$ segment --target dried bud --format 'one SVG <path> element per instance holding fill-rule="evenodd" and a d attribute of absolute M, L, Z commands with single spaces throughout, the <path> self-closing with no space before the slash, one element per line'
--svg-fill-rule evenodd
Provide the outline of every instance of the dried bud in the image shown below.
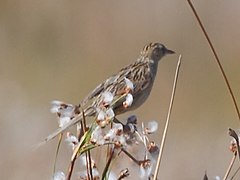
<path fill-rule="evenodd" d="M 123 103 L 124 108 L 127 108 L 132 105 L 133 99 L 133 98 L 132 94 L 127 94 L 126 99 Z"/>
<path fill-rule="evenodd" d="M 150 121 L 145 129 L 145 133 L 147 134 L 151 134 L 155 132 L 158 128 L 158 123 L 155 121 Z"/>
<path fill-rule="evenodd" d="M 70 117 L 60 117 L 59 120 L 59 127 L 62 127 L 69 122 L 70 122 L 71 118 L 70 120 Z"/>
<path fill-rule="evenodd" d="M 125 77 L 124 79 L 126 84 L 126 89 L 125 89 L 127 93 L 133 91 L 134 87 L 133 83 L 132 82 L 132 81 Z"/>
<path fill-rule="evenodd" d="M 238 147 L 237 146 L 236 140 L 234 139 L 232 139 L 230 143 L 230 148 L 229 146 L 230 151 L 234 153 L 237 152 Z"/>
<path fill-rule="evenodd" d="M 77 137 L 72 134 L 69 132 L 68 131 L 67 136 L 65 140 L 72 149 L 74 150 L 75 146 L 79 143 Z"/>
<path fill-rule="evenodd" d="M 114 95 L 110 92 L 107 91 L 103 93 L 102 96 L 103 105 L 106 106 L 104 105 L 108 105 L 112 102 Z"/>
<path fill-rule="evenodd" d="M 156 144 L 155 142 L 151 141 L 147 147 L 147 148 L 149 152 L 153 157 L 157 156 L 159 152 L 159 148 Z"/>

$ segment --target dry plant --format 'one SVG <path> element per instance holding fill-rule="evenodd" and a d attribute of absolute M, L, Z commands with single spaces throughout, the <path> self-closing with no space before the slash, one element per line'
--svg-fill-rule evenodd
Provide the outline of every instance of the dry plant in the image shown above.
<path fill-rule="evenodd" d="M 78 178 L 83 180 L 112 179 L 123 179 L 131 175 L 130 170 L 124 166 L 113 170 L 115 162 L 128 159 L 130 164 L 131 163 L 135 164 L 134 168 L 138 171 L 138 175 L 137 179 L 156 179 L 157 172 L 159 168 L 160 162 L 158 160 L 154 176 L 153 173 L 156 162 L 157 156 L 161 157 L 167 130 L 167 126 L 165 129 L 163 140 L 160 151 L 158 146 L 154 141 L 150 139 L 151 134 L 155 133 L 158 128 L 158 123 L 155 121 L 150 121 L 146 125 L 142 123 L 139 127 L 137 119 L 135 115 L 128 117 L 126 124 L 117 119 L 112 108 L 119 103 L 124 103 L 127 109 L 132 103 L 133 99 L 128 100 L 129 94 L 132 92 L 128 90 L 119 97 L 114 97 L 110 92 L 104 93 L 100 109 L 95 119 L 89 124 L 90 118 L 85 117 L 83 112 L 83 120 L 77 124 L 77 131 L 76 135 L 67 132 L 65 141 L 72 149 L 72 153 L 69 166 L 66 174 L 61 171 L 56 172 L 56 161 L 63 136 L 63 134 L 60 135 L 55 158 L 53 178 L 54 180 L 71 179 L 74 168 L 79 158 L 81 169 L 78 173 Z M 57 114 L 60 128 L 65 123 L 70 115 L 75 111 L 77 107 L 73 105 L 58 101 L 53 101 L 51 111 Z M 174 96 L 176 89 L 176 84 L 180 66 L 181 56 L 180 56 L 178 61 L 169 111 L 167 122 L 169 122 L 170 115 L 173 103 Z M 123 158 L 124 155 L 127 158 Z"/>
<path fill-rule="evenodd" d="M 176 71 L 167 119 L 160 147 L 154 141 L 150 140 L 150 136 L 158 129 L 158 123 L 154 121 L 149 122 L 147 125 L 143 124 L 139 126 L 136 116 L 130 116 L 125 123 L 117 119 L 114 113 L 113 108 L 118 102 L 124 102 L 126 107 L 131 106 L 133 99 L 128 99 L 131 95 L 131 91 L 127 91 L 119 97 L 115 98 L 110 92 L 105 94 L 102 100 L 100 110 L 95 119 L 94 118 L 90 124 L 88 119 L 83 115 L 83 120 L 77 124 L 77 131 L 76 135 L 67 132 L 66 141 L 72 149 L 72 154 L 67 172 L 65 173 L 61 171 L 56 172 L 56 161 L 60 147 L 60 144 L 63 138 L 63 134 L 60 135 L 55 158 L 53 178 L 55 180 L 71 179 L 76 162 L 79 163 L 82 168 L 78 173 L 78 178 L 83 180 L 112 179 L 124 179 L 131 176 L 131 172 L 128 168 L 124 167 L 113 168 L 116 162 L 127 159 L 122 157 L 125 156 L 129 159 L 129 163 L 133 163 L 138 170 L 139 171 L 137 179 L 157 179 L 167 133 L 177 82 L 181 59 L 180 55 L 176 70 Z M 240 115 L 238 106 L 233 92 L 225 72 L 215 49 L 194 6 L 190 0 L 187 0 L 208 43 L 219 67 L 230 94 L 239 120 L 240 120 Z M 230 151 L 233 155 L 229 165 L 223 178 L 223 180 L 229 179 L 233 180 L 240 171 L 239 158 L 237 162 L 236 162 L 237 156 L 239 157 L 239 135 L 233 129 L 229 129 L 229 134 L 233 139 L 231 140 Z M 68 115 L 80 108 L 73 105 L 58 101 L 53 101 L 52 111 L 58 115 L 59 122 L 59 126 L 63 125 L 67 119 Z M 236 170 L 232 170 L 235 162 L 238 167 Z M 206 180 L 208 179 L 207 173 L 205 172 L 203 179 Z M 132 150 L 137 148 L 137 152 Z M 216 177 L 216 180 L 220 179 L 220 177 Z"/>

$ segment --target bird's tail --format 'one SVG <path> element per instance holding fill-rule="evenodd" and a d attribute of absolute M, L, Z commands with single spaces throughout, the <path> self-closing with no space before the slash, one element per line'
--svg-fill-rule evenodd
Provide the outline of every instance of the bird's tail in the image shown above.
<path fill-rule="evenodd" d="M 70 104 L 66 104 L 62 102 L 58 101 L 53 101 L 52 104 L 53 106 L 51 110 L 52 112 L 57 114 L 59 119 L 59 121 L 63 120 L 63 122 L 61 122 L 60 121 L 59 126 L 61 126 L 52 133 L 46 137 L 44 141 L 38 144 L 37 147 L 38 147 L 44 144 L 53 139 L 57 136 L 65 131 L 69 128 L 71 127 L 82 120 L 83 118 L 83 112 L 85 117 L 94 115 L 95 111 L 91 106 L 85 109 L 81 112 L 80 113 L 79 106 L 74 106 Z M 64 118 L 69 120 L 66 122 L 64 122 Z"/>
<path fill-rule="evenodd" d="M 83 116 L 81 112 L 80 114 L 79 114 L 75 117 L 72 119 L 67 123 L 61 127 L 60 127 L 57 129 L 52 133 L 46 137 L 44 141 L 45 143 L 51 140 L 61 133 L 62 133 L 69 128 L 79 122 L 83 119 Z M 87 116 L 86 114 L 85 116 Z"/>

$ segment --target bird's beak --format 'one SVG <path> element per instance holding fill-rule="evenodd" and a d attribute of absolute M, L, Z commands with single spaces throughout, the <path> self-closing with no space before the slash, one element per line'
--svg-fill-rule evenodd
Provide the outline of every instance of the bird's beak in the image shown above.
<path fill-rule="evenodd" d="M 166 54 L 175 54 L 175 52 L 171 50 L 167 49 L 166 50 Z"/>

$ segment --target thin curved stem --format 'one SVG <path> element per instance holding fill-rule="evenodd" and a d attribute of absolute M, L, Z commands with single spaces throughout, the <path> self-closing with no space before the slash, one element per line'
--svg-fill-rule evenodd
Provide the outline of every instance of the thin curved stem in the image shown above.
<path fill-rule="evenodd" d="M 208 35 L 206 30 L 205 30 L 204 26 L 201 21 L 200 18 L 197 13 L 191 1 L 192 0 L 187 0 L 189 5 L 191 8 L 194 14 L 194 15 L 196 18 L 201 29 L 204 34 L 205 38 L 206 38 L 209 45 L 214 55 L 216 61 L 218 65 L 222 75 L 223 75 L 223 77 L 228 89 L 231 96 L 232 101 L 233 101 L 236 112 L 238 116 L 239 121 L 240 119 L 240 113 L 237 102 L 231 87 L 225 72 L 219 58 L 213 45 Z"/>

